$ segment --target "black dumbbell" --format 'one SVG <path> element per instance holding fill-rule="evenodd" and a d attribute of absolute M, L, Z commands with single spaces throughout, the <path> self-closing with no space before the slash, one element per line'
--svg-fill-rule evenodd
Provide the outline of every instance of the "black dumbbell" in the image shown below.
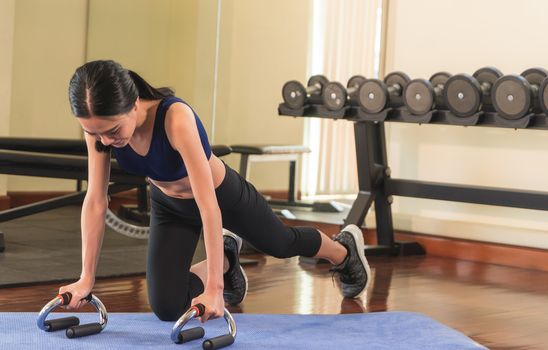
<path fill-rule="evenodd" d="M 518 75 L 507 75 L 500 78 L 494 83 L 492 95 L 493 104 L 498 114 L 507 119 L 513 120 L 520 119 L 530 112 L 537 113 L 542 113 L 541 102 L 539 96 L 541 82 L 548 76 L 548 71 L 543 68 L 531 68 Z"/>
<path fill-rule="evenodd" d="M 360 75 L 356 75 L 348 79 L 347 88 L 338 82 L 334 82 L 328 83 L 324 89 L 322 96 L 322 102 L 326 108 L 332 111 L 337 111 L 343 108 L 347 104 L 354 105 L 358 105 L 358 94 L 361 86 L 366 80 L 366 78 Z"/>
<path fill-rule="evenodd" d="M 295 80 L 289 81 L 285 83 L 282 89 L 282 94 L 284 102 L 289 108 L 296 109 L 303 107 L 306 104 L 320 104 L 322 93 L 325 87 L 329 82 L 325 76 L 321 75 L 313 75 L 308 81 L 306 89 L 300 82 Z"/>
<path fill-rule="evenodd" d="M 540 105 L 546 116 L 547 115 L 548 117 L 548 78 L 545 78 L 542 82 L 540 88 L 539 95 Z"/>
<path fill-rule="evenodd" d="M 503 76 L 502 72 L 496 68 L 492 67 L 483 67 L 475 72 L 472 76 L 465 74 L 458 74 L 449 78 L 445 85 L 444 92 L 445 103 L 451 112 L 457 116 L 462 117 L 466 117 L 471 116 L 480 111 L 480 109 L 487 111 L 495 111 L 492 105 L 491 96 L 492 88 L 496 80 Z"/>
<path fill-rule="evenodd" d="M 441 109 L 445 109 L 446 107 L 444 103 L 443 92 L 445 84 L 452 74 L 445 72 L 438 72 L 431 76 L 429 80 L 421 79 L 415 79 L 410 81 L 404 88 L 403 97 L 404 104 L 411 113 L 417 115 L 422 115 L 428 112 L 434 108 Z"/>
<path fill-rule="evenodd" d="M 402 72 L 392 72 L 385 77 L 383 81 L 376 79 L 367 79 L 362 85 L 359 91 L 359 103 L 361 107 L 365 112 L 373 114 L 378 113 L 388 107 L 392 107 L 395 108 L 403 105 L 403 101 L 402 94 L 405 87 L 410 80 L 409 76 Z"/>

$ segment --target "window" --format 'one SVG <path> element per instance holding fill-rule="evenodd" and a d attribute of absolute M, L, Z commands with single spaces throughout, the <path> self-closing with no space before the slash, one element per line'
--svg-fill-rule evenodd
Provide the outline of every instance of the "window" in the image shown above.
<path fill-rule="evenodd" d="M 344 86 L 351 76 L 358 74 L 371 78 L 377 78 L 380 73 L 382 50 L 383 16 L 383 0 L 346 0 L 342 1 L 322 0 L 313 0 L 310 56 L 309 63 L 310 75 L 322 74 L 332 81 L 340 81 Z M 309 197 L 356 195 L 358 188 L 353 123 L 327 119 L 305 118 L 305 144 L 311 148 L 312 152 L 303 158 L 301 188 L 304 196 Z"/>

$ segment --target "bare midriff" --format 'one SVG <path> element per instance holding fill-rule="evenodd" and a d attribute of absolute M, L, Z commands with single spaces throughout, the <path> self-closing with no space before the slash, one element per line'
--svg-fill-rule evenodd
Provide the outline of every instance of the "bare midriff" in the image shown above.
<path fill-rule="evenodd" d="M 191 186 L 189 177 L 187 176 L 178 180 L 166 182 L 150 179 L 148 180 L 161 190 L 165 195 L 176 198 L 189 199 L 194 197 Z M 220 185 L 224 178 L 226 170 L 224 164 L 219 158 L 212 154 L 209 160 L 214 186 L 215 189 Z"/>

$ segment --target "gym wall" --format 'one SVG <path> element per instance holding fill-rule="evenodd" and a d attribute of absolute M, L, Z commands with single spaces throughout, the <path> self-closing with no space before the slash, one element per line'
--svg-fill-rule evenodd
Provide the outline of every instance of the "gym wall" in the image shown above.
<path fill-rule="evenodd" d="M 304 119 L 300 118 L 282 118 L 277 115 L 277 107 L 281 99 L 281 87 L 286 80 L 293 79 L 306 80 L 308 71 L 308 61 L 311 2 L 287 0 L 276 1 L 264 0 L 222 1 L 219 60 L 217 111 L 214 138 L 216 143 L 227 144 L 245 143 L 250 144 L 303 144 Z M 288 162 L 277 163 L 260 163 L 251 167 L 251 180 L 258 189 L 287 189 L 288 177 Z M 227 158 L 227 163 L 238 169 L 239 156 L 232 155 Z"/>
<path fill-rule="evenodd" d="M 87 54 L 87 61 L 109 58 L 119 62 L 125 67 L 135 71 L 155 86 L 169 86 L 175 89 L 176 93 L 190 103 L 193 98 L 193 87 L 195 83 L 195 73 L 196 19 L 198 1 L 159 0 L 155 1 L 145 0 L 90 0 Z M 200 117 L 204 119 L 205 125 L 209 124 L 208 116 Z"/>
<path fill-rule="evenodd" d="M 157 86 L 169 86 L 175 89 L 175 93 L 193 106 L 210 135 L 213 128 L 212 112 L 214 83 L 217 13 L 217 0 L 122 0 L 118 1 L 100 0 L 90 0 L 87 61 L 109 57 L 138 72 L 146 79 Z"/>
<path fill-rule="evenodd" d="M 72 116 L 68 102 L 68 82 L 75 68 L 85 60 L 86 10 L 86 0 L 54 0 L 50 1 L 34 0 L 13 0 L 14 10 L 11 15 L 2 11 L 2 16 L 8 16 L 6 24 L 11 22 L 13 26 L 12 70 L 1 77 L 11 86 L 11 97 L 9 119 L 2 118 L 2 123 L 7 123 L 9 132 L 4 135 L 16 137 L 78 138 L 80 134 L 79 126 Z M 46 190 L 75 189 L 74 181 L 51 179 L 41 179 L 17 176 L 8 176 L 8 190 Z"/>
<path fill-rule="evenodd" d="M 280 99 L 279 87 L 287 76 L 305 77 L 307 69 L 310 2 L 306 1 L 294 2 L 287 0 L 275 3 L 263 0 L 222 1 L 220 10 L 219 47 L 217 85 L 216 116 L 213 121 L 213 95 L 215 80 L 215 60 L 218 4 L 216 0 L 186 1 L 167 0 L 157 1 L 152 6 L 150 0 L 123 0 L 119 1 L 91 0 L 88 42 L 88 60 L 110 57 L 135 70 L 157 85 L 168 85 L 174 87 L 178 95 L 191 103 L 203 122 L 213 143 L 227 144 L 244 143 L 303 143 L 303 120 L 288 120 L 278 117 L 276 107 Z M 259 189 L 287 189 L 288 163 L 260 164 L 252 168 L 252 180 Z M 224 158 L 234 168 L 238 168 L 239 156 L 234 155 Z M 142 52 L 141 47 L 150 48 Z"/>
<path fill-rule="evenodd" d="M 523 1 L 519 3 L 492 0 L 478 1 L 423 0 L 417 1 L 390 0 L 389 5 L 386 60 L 386 72 L 402 70 L 414 78 L 427 78 L 436 71 L 445 70 L 454 74 L 464 72 L 471 73 L 483 66 L 496 66 L 505 74 L 518 74 L 528 68 L 538 66 L 548 68 L 548 50 L 545 43 L 544 15 L 548 9 L 548 3 L 540 0 Z M 548 135 L 543 131 L 484 128 L 468 128 L 451 126 L 411 125 L 396 123 L 387 123 L 389 161 L 393 171 L 393 177 L 431 181 L 524 189 L 548 192 Z M 440 235 L 548 249 L 548 217 L 541 211 L 465 204 L 398 197 L 393 205 L 395 228 Z"/>
<path fill-rule="evenodd" d="M 307 72 L 310 1 L 293 2 L 288 0 L 278 2 L 242 0 L 221 2 L 217 92 L 217 118 L 213 121 L 213 100 L 218 0 L 53 0 L 45 2 L 40 0 L 3 1 L 2 22 L 3 48 L 13 46 L 13 52 L 2 50 L 1 78 L 6 92 L 0 98 L 11 103 L 3 103 L 0 116 L 4 134 L 10 136 L 69 138 L 83 137 L 78 124 L 71 115 L 67 99 L 67 84 L 75 68 L 89 60 L 111 58 L 138 72 L 155 85 L 170 86 L 196 109 L 214 143 L 302 143 L 304 121 L 277 117 L 276 107 L 281 97 L 279 88 L 287 77 L 305 80 Z M 0 175 L 0 191 L 37 191 L 74 190 L 74 181 Z M 253 166 L 252 180 L 260 189 L 286 189 L 288 178 L 288 166 L 286 162 Z M 239 158 L 231 155 L 226 161 L 237 169 Z M 14 62 L 10 69 L 10 56 Z"/>
<path fill-rule="evenodd" d="M 9 135 L 11 95 L 11 74 L 13 61 L 13 40 L 14 22 L 15 0 L 0 1 L 0 46 L 3 50 L 0 50 L 0 135 L 5 136 Z M 5 193 L 7 181 L 6 176 L 0 176 L 0 195 Z"/>

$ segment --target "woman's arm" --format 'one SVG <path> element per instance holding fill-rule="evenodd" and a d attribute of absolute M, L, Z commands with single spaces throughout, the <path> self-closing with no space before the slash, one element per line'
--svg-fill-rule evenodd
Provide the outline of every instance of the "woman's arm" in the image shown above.
<path fill-rule="evenodd" d="M 85 136 L 88 152 L 88 186 L 85 198 L 83 202 L 81 217 L 82 243 L 82 266 L 81 279 L 85 279 L 94 281 L 105 228 L 105 216 L 108 205 L 108 200 L 107 193 L 110 171 L 110 153 L 98 152 L 95 148 L 96 138 L 86 134 Z"/>
<path fill-rule="evenodd" d="M 110 171 L 110 153 L 101 153 L 95 150 L 95 138 L 86 134 L 85 136 L 88 152 L 88 187 L 82 208 L 81 219 L 82 243 L 82 270 L 80 278 L 77 282 L 64 286 L 59 289 L 59 295 L 69 291 L 73 296 L 67 309 L 77 309 L 85 303 L 82 299 L 86 297 L 91 291 L 95 282 L 95 275 L 104 233 L 104 227 L 105 215 L 108 203 L 107 200 L 107 193 Z"/>
<path fill-rule="evenodd" d="M 223 292 L 223 266 L 224 254 L 222 232 L 222 219 L 214 188 L 213 178 L 210 166 L 203 149 L 193 111 L 187 105 L 176 103 L 170 107 L 166 116 L 165 126 L 167 135 L 171 145 L 182 155 L 188 174 L 192 191 L 198 206 L 203 224 L 204 236 L 207 258 L 207 273 L 206 292 Z"/>

